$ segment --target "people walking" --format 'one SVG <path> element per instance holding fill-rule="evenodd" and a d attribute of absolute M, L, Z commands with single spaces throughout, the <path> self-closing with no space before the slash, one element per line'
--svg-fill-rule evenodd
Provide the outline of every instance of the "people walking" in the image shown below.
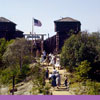
<path fill-rule="evenodd" d="M 53 73 L 56 74 L 57 72 L 56 68 L 54 66 L 53 68 Z"/>
<path fill-rule="evenodd" d="M 49 77 L 49 69 L 47 67 L 46 72 L 46 79 L 50 78 Z"/>
<path fill-rule="evenodd" d="M 57 69 L 59 70 L 61 66 L 60 63 L 60 58 L 56 58 L 56 62 L 55 67 L 59 68 Z"/>
<path fill-rule="evenodd" d="M 46 59 L 46 53 L 44 49 L 43 54 L 44 59 Z"/>
<path fill-rule="evenodd" d="M 55 87 L 56 87 L 56 77 L 54 73 L 53 73 L 51 78 L 52 82 L 52 86 Z"/>
<path fill-rule="evenodd" d="M 52 54 L 51 53 L 47 56 L 49 56 L 49 63 L 50 63 L 52 58 Z"/>
<path fill-rule="evenodd" d="M 66 87 L 67 91 L 68 89 L 68 78 L 67 75 L 64 83 Z"/>
<path fill-rule="evenodd" d="M 56 76 L 56 80 L 57 88 L 59 88 L 61 84 L 61 78 L 59 72 L 57 72 Z"/>
<path fill-rule="evenodd" d="M 50 60 L 49 62 L 49 55 L 47 54 L 46 58 L 46 62 L 49 67 Z"/>
<path fill-rule="evenodd" d="M 41 54 L 40 62 L 42 63 L 44 60 L 43 54 L 42 56 Z"/>
<path fill-rule="evenodd" d="M 52 53 L 51 58 L 50 65 L 53 65 L 54 67 L 54 57 L 55 57 Z"/>

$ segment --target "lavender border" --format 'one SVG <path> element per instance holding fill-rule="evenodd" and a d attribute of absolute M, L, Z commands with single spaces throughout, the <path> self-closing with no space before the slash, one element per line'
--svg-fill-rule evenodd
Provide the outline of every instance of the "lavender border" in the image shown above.
<path fill-rule="evenodd" d="M 75 95 L 71 96 L 73 95 L 69 96 L 44 96 L 46 95 L 42 96 L 41 95 L 39 96 L 35 95 L 29 96 L 24 96 L 26 95 L 22 96 L 24 95 L 19 95 L 15 96 L 7 95 L 5 96 L 1 95 L 0 98 L 0 100 L 100 100 L 100 96 L 98 95 Z"/>

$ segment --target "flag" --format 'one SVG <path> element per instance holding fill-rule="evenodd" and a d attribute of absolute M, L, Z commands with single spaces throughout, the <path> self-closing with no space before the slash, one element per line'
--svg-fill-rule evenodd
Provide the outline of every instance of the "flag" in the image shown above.
<path fill-rule="evenodd" d="M 39 20 L 35 19 L 34 20 L 34 26 L 42 26 L 41 22 Z"/>

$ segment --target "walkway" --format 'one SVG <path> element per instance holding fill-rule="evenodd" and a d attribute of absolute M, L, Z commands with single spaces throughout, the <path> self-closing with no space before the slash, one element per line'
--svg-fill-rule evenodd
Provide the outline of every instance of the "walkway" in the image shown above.
<path fill-rule="evenodd" d="M 52 92 L 52 95 L 74 95 L 72 92 L 72 90 L 71 92 L 69 88 L 69 92 L 64 85 L 65 76 L 63 76 L 70 73 L 67 73 L 65 69 L 59 70 L 56 68 L 56 70 L 58 70 L 61 76 L 61 87 L 60 85 L 59 90 L 56 86 L 55 88 L 51 87 L 50 91 Z M 51 72 L 53 71 L 53 67 L 51 66 L 47 66 L 47 64 L 45 68 L 49 67 L 48 68 L 50 73 Z M 48 81 L 50 80 L 46 80 L 46 83 L 50 82 Z"/>

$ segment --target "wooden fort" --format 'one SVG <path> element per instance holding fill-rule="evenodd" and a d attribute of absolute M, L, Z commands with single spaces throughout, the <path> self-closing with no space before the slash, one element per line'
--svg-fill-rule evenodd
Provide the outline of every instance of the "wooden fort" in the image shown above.
<path fill-rule="evenodd" d="M 45 40 L 43 39 L 44 37 L 44 35 L 39 34 L 41 35 L 41 39 L 39 40 L 40 42 L 38 43 L 37 41 L 38 46 L 37 44 L 37 49 L 42 52 L 44 50 L 48 53 L 58 53 L 60 52 L 63 45 L 64 45 L 64 41 L 69 38 L 71 34 L 68 34 L 71 32 L 75 34 L 79 33 L 81 30 L 81 25 L 80 21 L 77 20 L 69 17 L 65 17 L 67 18 L 63 18 L 55 21 L 54 20 L 55 28 L 56 35 L 53 36 Z M 17 37 L 20 38 L 24 37 L 23 32 L 19 30 L 16 29 L 16 24 L 13 22 L 3 17 L 0 17 L 0 38 L 6 38 L 4 39 L 9 40 L 17 38 Z"/>
<path fill-rule="evenodd" d="M 4 39 L 9 40 L 14 39 L 18 37 L 18 38 L 22 38 L 24 36 L 22 31 L 16 29 L 16 24 L 13 22 L 3 17 L 0 17 L 0 38 L 6 38 Z"/>
<path fill-rule="evenodd" d="M 79 21 L 75 19 L 69 18 L 71 17 L 65 17 L 67 18 L 63 18 L 55 21 L 54 20 L 55 28 L 56 35 L 52 36 L 52 37 L 45 40 L 44 43 L 44 48 L 49 54 L 50 52 L 55 53 L 53 52 L 58 53 L 60 51 L 64 43 L 64 41 L 70 37 L 70 34 L 68 33 L 73 32 L 75 34 L 79 33 L 81 30 L 81 25 L 80 21 Z"/>

